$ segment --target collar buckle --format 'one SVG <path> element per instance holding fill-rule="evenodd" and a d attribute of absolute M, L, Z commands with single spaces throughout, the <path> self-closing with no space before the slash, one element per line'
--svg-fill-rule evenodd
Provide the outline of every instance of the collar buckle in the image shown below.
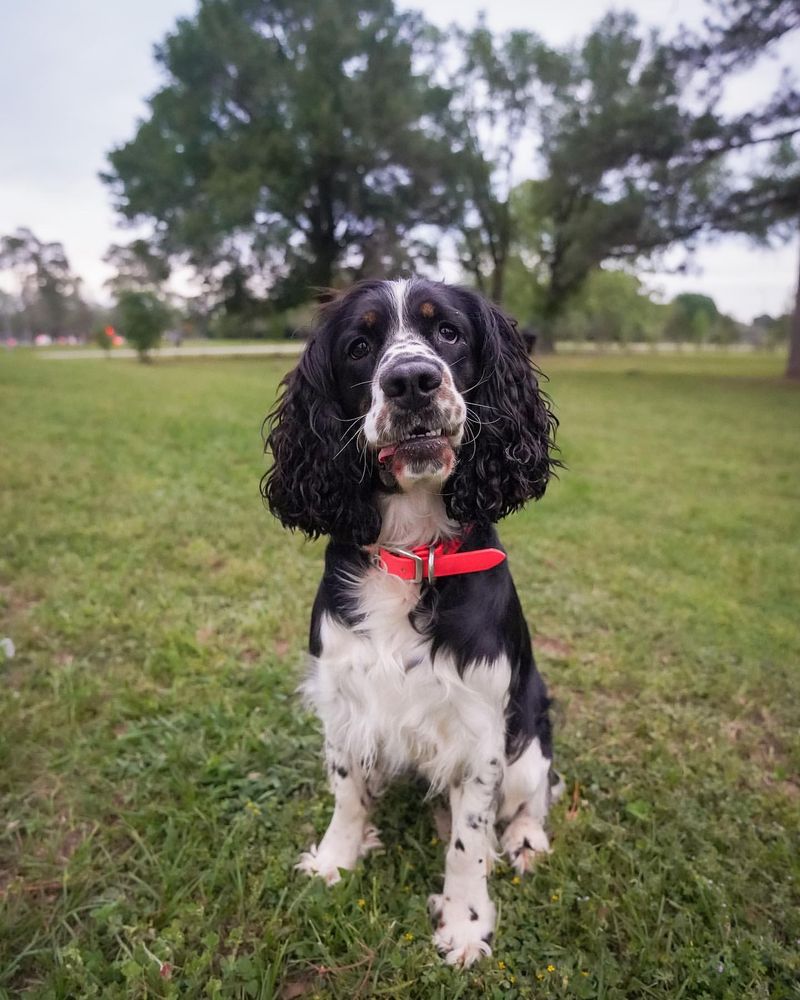
<path fill-rule="evenodd" d="M 414 551 L 395 546 L 385 546 L 386 551 L 412 560 L 414 564 L 415 575 L 412 582 L 419 584 L 426 578 L 429 584 L 433 584 L 436 578 L 435 569 L 435 546 L 431 545 L 427 547 L 427 568 L 425 558 Z"/>

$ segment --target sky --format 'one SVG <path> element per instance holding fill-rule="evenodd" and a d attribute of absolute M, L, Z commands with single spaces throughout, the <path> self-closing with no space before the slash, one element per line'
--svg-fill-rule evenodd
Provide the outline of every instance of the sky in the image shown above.
<path fill-rule="evenodd" d="M 138 0 L 134 3 L 102 0 L 32 0 L 26 3 L 3 3 L 0 49 L 0 235 L 25 225 L 42 240 L 62 241 L 74 270 L 84 279 L 86 292 L 93 298 L 104 299 L 103 283 L 110 273 L 100 259 L 111 242 L 124 242 L 133 235 L 115 217 L 109 192 L 98 177 L 110 148 L 133 137 L 137 120 L 146 114 L 145 98 L 159 88 L 160 80 L 152 49 L 180 17 L 193 13 L 196 0 Z M 795 288 L 800 240 L 776 249 L 755 248 L 742 237 L 727 237 L 702 248 L 695 254 L 688 274 L 649 273 L 644 280 L 656 293 L 671 296 L 681 291 L 699 291 L 713 296 L 721 309 L 746 322 L 764 312 L 776 314 L 787 310 Z M 537 31 L 550 43 L 565 44 L 582 36 L 610 5 L 604 0 L 529 0 L 518 3 L 496 0 L 427 0 L 423 9 L 429 19 L 442 26 L 455 22 L 469 27 L 482 9 L 494 30 L 522 27 Z M 697 24 L 702 9 L 697 0 L 629 0 L 624 6 L 635 11 L 643 22 L 671 32 L 682 23 Z M 732 107 L 767 95 L 778 68 L 773 65 L 740 82 L 729 98 Z M 795 51 L 780 53 L 800 65 L 800 45 L 794 43 Z"/>

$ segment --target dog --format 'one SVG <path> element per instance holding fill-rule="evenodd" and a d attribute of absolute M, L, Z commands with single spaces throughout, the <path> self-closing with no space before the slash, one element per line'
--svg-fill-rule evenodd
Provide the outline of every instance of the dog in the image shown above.
<path fill-rule="evenodd" d="M 324 726 L 325 758 L 335 802 L 331 821 L 321 841 L 302 854 L 297 868 L 332 884 L 381 841 L 369 815 L 388 781 L 403 771 L 417 771 L 435 792 L 449 794 L 451 828 L 442 893 L 430 896 L 435 945 L 449 964 L 467 967 L 490 952 L 496 916 L 487 885 L 496 847 L 495 822 L 506 824 L 499 844 L 520 875 L 550 848 L 543 823 L 560 786 L 554 771 L 548 695 L 534 661 L 529 633 L 494 522 L 543 495 L 555 467 L 555 419 L 514 322 L 472 290 L 420 279 L 364 281 L 324 306 L 298 365 L 284 380 L 282 394 L 266 421 L 266 446 L 274 460 L 261 485 L 265 502 L 282 523 L 311 537 L 328 536 L 324 570 L 310 620 L 310 671 L 301 689 Z"/>

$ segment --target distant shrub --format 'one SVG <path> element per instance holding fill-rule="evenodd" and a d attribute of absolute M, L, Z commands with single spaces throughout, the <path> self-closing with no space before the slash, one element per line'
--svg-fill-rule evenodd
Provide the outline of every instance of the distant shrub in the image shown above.
<path fill-rule="evenodd" d="M 115 312 L 119 330 L 138 352 L 140 361 L 149 361 L 149 352 L 159 344 L 164 333 L 171 323 L 172 315 L 171 310 L 154 293 L 145 291 L 122 291 L 119 296 Z"/>

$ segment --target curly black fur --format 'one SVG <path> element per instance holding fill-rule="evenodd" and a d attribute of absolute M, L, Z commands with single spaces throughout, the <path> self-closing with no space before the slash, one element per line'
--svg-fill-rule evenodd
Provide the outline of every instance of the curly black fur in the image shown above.
<path fill-rule="evenodd" d="M 446 503 L 449 515 L 463 523 L 491 523 L 522 507 L 528 500 L 541 498 L 554 469 L 562 464 L 554 457 L 557 419 L 550 409 L 548 397 L 539 389 L 538 378 L 541 374 L 531 362 L 515 323 L 497 308 L 469 290 L 453 289 L 463 300 L 463 308 L 482 337 L 480 377 L 472 390 L 464 393 L 467 402 L 479 405 L 473 410 L 472 433 L 477 435 L 473 444 L 462 444 L 456 469 L 446 488 Z"/>
<path fill-rule="evenodd" d="M 373 499 L 374 489 L 372 456 L 359 451 L 357 438 L 348 433 L 350 426 L 337 399 L 326 351 L 318 336 L 310 341 L 298 365 L 282 382 L 283 393 L 265 421 L 266 447 L 272 452 L 273 464 L 261 480 L 261 492 L 271 511 L 287 528 L 298 528 L 311 537 L 330 536 L 336 540 L 362 545 L 374 542 L 380 530 L 381 519 Z"/>

